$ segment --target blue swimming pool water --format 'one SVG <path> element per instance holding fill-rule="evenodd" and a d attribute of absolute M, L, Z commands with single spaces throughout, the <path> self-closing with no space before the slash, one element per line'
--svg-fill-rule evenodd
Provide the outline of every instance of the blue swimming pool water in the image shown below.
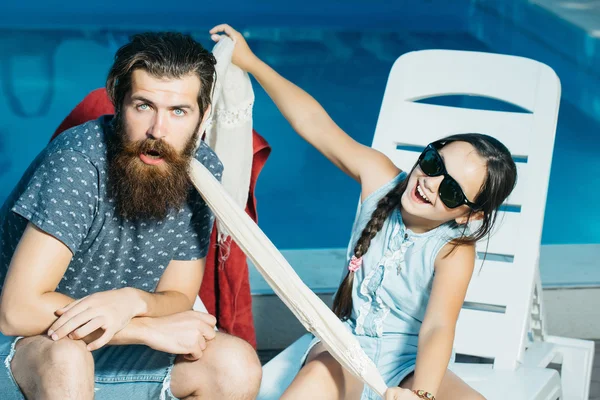
<path fill-rule="evenodd" d="M 596 150 L 600 144 L 600 109 L 597 114 L 582 100 L 580 88 L 584 85 L 594 87 L 598 81 L 598 73 L 576 63 L 535 38 L 530 32 L 487 13 L 474 12 L 467 2 L 458 2 L 464 5 L 464 10 L 451 9 L 440 13 L 414 15 L 400 29 L 387 18 L 384 29 L 375 29 L 351 22 L 361 19 L 339 18 L 329 27 L 323 21 L 305 26 L 297 15 L 287 23 L 279 19 L 277 23 L 263 16 L 262 25 L 246 26 L 250 44 L 257 54 L 320 101 L 342 128 L 362 143 L 370 145 L 388 73 L 394 60 L 407 51 L 429 48 L 441 48 L 497 52 L 527 56 L 548 63 L 558 72 L 564 85 L 543 234 L 543 244 L 568 243 L 600 243 L 600 213 L 596 204 L 600 190 L 595 182 L 600 174 L 600 160 Z M 42 148 L 63 118 L 89 91 L 102 86 L 116 48 L 136 29 L 134 23 L 131 29 L 42 28 L 40 17 L 37 28 L 15 27 L 0 29 L 0 185 L 0 201 L 4 200 L 27 166 Z M 337 169 L 295 134 L 260 87 L 255 84 L 254 127 L 271 144 L 273 151 L 258 181 L 257 191 L 260 226 L 279 248 L 319 248 L 346 246 L 359 192 L 359 186 Z M 203 28 L 193 32 L 206 46 L 210 44 Z M 352 1 L 354 14 L 361 9 Z M 483 28 L 477 25 L 477 21 L 485 21 Z M 179 25 L 171 24 L 168 28 L 177 29 Z"/>

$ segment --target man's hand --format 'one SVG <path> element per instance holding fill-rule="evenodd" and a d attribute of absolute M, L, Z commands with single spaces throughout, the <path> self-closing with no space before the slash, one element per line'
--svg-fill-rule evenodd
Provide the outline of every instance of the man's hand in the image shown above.
<path fill-rule="evenodd" d="M 98 349 L 107 344 L 115 334 L 127 326 L 131 320 L 138 314 L 142 306 L 134 291 L 127 288 L 96 293 L 75 301 L 63 308 L 57 310 L 56 315 L 60 316 L 49 329 L 48 334 L 55 341 L 68 335 L 72 339 L 81 339 L 100 329 L 103 331 L 102 335 L 87 345 L 90 351 Z"/>
<path fill-rule="evenodd" d="M 215 338 L 216 334 L 214 328 L 216 324 L 216 319 L 211 315 L 205 313 L 194 311 L 186 311 L 184 312 L 162 317 L 144 319 L 149 330 L 147 342 L 148 346 L 155 350 L 175 354 L 179 354 L 184 355 L 186 359 L 194 361 L 200 358 L 207 345 L 207 342 Z"/>
<path fill-rule="evenodd" d="M 397 387 L 394 388 L 390 388 L 386 391 L 385 396 L 385 400 L 418 400 L 419 398 L 415 393 L 408 389 Z"/>

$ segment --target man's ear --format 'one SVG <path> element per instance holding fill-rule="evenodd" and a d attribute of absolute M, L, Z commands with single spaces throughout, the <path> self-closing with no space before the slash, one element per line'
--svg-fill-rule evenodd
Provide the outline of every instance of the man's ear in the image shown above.
<path fill-rule="evenodd" d="M 457 224 L 462 225 L 466 224 L 469 221 L 475 221 L 480 220 L 484 218 L 484 213 L 481 211 L 479 211 L 474 213 L 469 216 L 469 214 L 466 214 L 462 216 L 456 218 L 455 220 Z"/>
<path fill-rule="evenodd" d="M 202 118 L 202 121 L 200 125 L 198 130 L 201 135 L 205 130 L 206 123 L 208 119 L 212 112 L 212 105 L 209 104 Z"/>

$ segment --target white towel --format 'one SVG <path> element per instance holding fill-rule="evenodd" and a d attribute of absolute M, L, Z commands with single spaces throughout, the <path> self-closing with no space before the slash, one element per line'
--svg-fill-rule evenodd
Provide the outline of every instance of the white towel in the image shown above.
<path fill-rule="evenodd" d="M 249 193 L 253 158 L 252 111 L 255 97 L 249 75 L 231 62 L 235 42 L 229 38 L 223 35 L 213 48 L 213 53 L 217 61 L 216 68 L 216 77 L 212 101 L 212 111 L 207 124 L 205 141 L 215 152 L 223 164 L 222 185 L 238 206 L 245 210 Z M 230 235 L 224 225 L 217 221 L 218 242 L 221 247 L 221 257 L 225 259 L 228 255 L 228 240 Z"/>

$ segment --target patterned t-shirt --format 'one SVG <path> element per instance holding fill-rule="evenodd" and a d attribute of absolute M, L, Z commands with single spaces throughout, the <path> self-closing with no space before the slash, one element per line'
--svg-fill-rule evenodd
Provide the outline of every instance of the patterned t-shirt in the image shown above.
<path fill-rule="evenodd" d="M 106 136 L 113 133 L 110 116 L 105 116 L 65 131 L 50 143 L 33 162 L 0 210 L 0 281 L 3 285 L 11 259 L 28 221 L 64 243 L 73 252 L 73 257 L 56 291 L 77 299 L 95 292 L 127 287 L 132 287 L 153 292 L 170 260 L 196 260 L 206 256 L 214 219 L 214 215 L 194 188 L 190 189 L 187 203 L 181 209 L 171 211 L 163 221 L 133 222 L 119 218 L 113 201 L 107 194 Z M 220 180 L 223 166 L 214 152 L 203 141 L 195 156 Z"/>

